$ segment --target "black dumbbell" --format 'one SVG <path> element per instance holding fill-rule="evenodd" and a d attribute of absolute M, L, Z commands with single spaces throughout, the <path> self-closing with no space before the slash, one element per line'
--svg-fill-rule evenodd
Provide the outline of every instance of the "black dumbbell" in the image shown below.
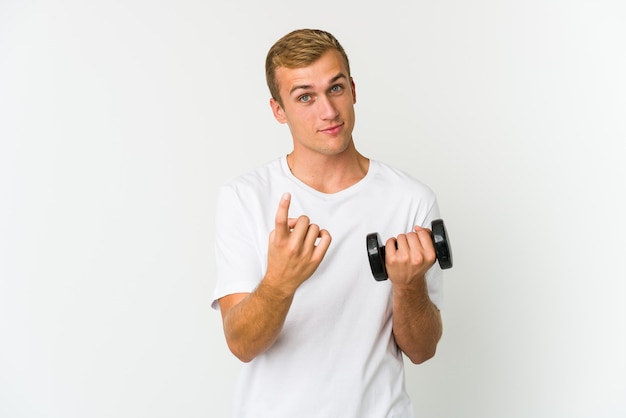
<path fill-rule="evenodd" d="M 439 264 L 442 269 L 449 269 L 453 265 L 451 248 L 444 223 L 442 219 L 438 219 L 431 222 L 431 234 L 437 259 Z M 388 277 L 385 262 L 385 247 L 382 243 L 379 233 L 371 233 L 367 235 L 366 242 L 369 261 L 372 273 L 377 281 L 385 281 Z"/>

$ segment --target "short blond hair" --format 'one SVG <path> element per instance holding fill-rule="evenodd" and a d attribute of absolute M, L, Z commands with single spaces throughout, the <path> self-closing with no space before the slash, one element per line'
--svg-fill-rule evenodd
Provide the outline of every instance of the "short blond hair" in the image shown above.
<path fill-rule="evenodd" d="M 279 39 L 269 50 L 266 60 L 266 79 L 272 98 L 276 100 L 282 107 L 283 104 L 280 95 L 278 83 L 276 79 L 276 72 L 277 68 L 282 67 L 292 69 L 305 67 L 313 63 L 329 50 L 337 50 L 343 58 L 348 72 L 348 78 L 350 75 L 350 69 L 348 57 L 338 40 L 331 34 L 325 31 L 317 29 L 299 29 L 291 32 Z"/>

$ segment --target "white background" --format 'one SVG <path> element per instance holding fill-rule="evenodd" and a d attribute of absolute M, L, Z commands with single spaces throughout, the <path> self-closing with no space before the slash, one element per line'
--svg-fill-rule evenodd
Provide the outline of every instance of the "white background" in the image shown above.
<path fill-rule="evenodd" d="M 396 165 L 430 185 L 436 191 L 454 248 L 455 266 L 445 277 L 444 335 L 436 357 L 422 366 L 408 366 L 407 387 L 422 417 L 458 418 L 626 417 L 626 316 L 624 142 L 626 135 L 626 6 L 619 0 L 431 1 L 340 2 L 246 1 L 73 1 L 0 1 L 0 416 L 53 418 L 228 417 L 238 363 L 225 347 L 219 313 L 209 310 L 213 280 L 213 219 L 216 188 L 229 179 L 291 150 L 288 129 L 272 119 L 264 77 L 264 56 L 273 42 L 293 28 L 319 27 L 333 32 L 348 51 L 357 88 L 356 146 L 364 155 Z"/>

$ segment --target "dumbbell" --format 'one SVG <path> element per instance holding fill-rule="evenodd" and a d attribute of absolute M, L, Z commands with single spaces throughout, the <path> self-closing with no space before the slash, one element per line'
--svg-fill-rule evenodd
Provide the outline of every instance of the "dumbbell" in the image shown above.
<path fill-rule="evenodd" d="M 431 222 L 431 234 L 437 259 L 439 264 L 442 269 L 449 269 L 453 265 L 451 249 L 445 225 L 442 219 L 438 219 Z M 370 266 L 372 273 L 377 281 L 385 281 L 388 277 L 385 262 L 385 247 L 382 243 L 379 233 L 369 233 L 366 238 L 367 249 Z"/>

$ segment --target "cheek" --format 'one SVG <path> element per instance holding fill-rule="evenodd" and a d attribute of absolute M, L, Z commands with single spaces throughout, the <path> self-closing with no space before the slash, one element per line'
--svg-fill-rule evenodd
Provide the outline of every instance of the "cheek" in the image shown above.
<path fill-rule="evenodd" d="M 291 126 L 298 127 L 301 129 L 305 129 L 313 123 L 315 119 L 315 114 L 312 109 L 306 108 L 308 109 L 302 109 L 298 112 L 291 114 L 289 120 Z"/>

